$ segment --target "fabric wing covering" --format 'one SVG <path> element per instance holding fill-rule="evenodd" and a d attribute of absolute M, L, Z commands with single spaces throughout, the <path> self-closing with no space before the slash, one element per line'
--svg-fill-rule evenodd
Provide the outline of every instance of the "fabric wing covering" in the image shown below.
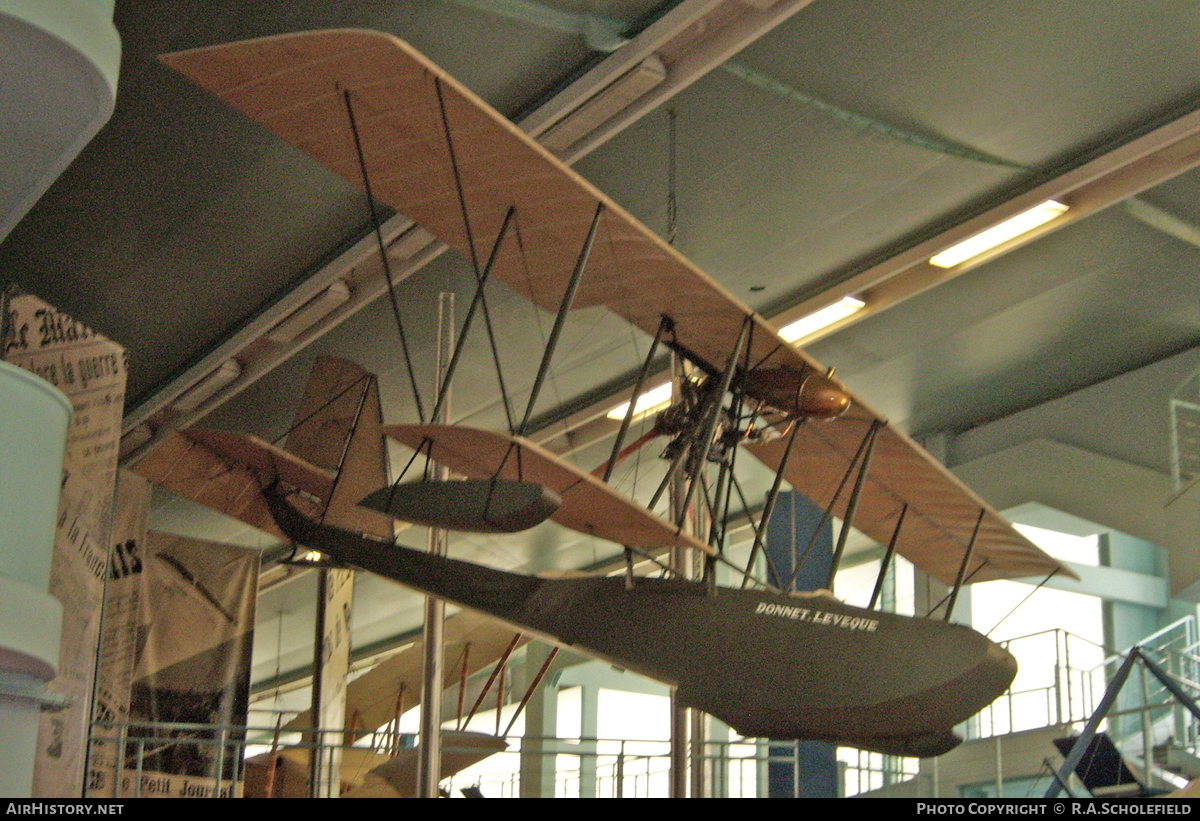
<path fill-rule="evenodd" d="M 980 529 L 966 573 L 968 582 L 1045 576 L 1054 571 L 1075 578 L 1074 573 L 1034 545 L 907 436 L 889 424 L 880 427 L 853 526 L 884 546 L 890 543 L 904 505 L 909 505 L 896 545 L 896 551 L 926 573 L 949 585 L 954 583 L 977 521 Z M 830 422 L 811 421 L 801 426 L 784 476 L 795 489 L 822 507 L 828 507 L 872 422 L 880 417 L 856 400 L 846 415 Z M 748 450 L 769 466 L 777 470 L 788 440 L 781 438 L 767 443 L 749 445 Z M 833 508 L 835 515 L 843 517 L 857 473 L 856 467 Z"/>
<path fill-rule="evenodd" d="M 493 273 L 540 307 L 556 311 L 598 207 L 603 206 L 597 237 L 573 307 L 605 306 L 650 335 L 665 314 L 673 321 L 673 343 L 717 371 L 724 367 L 747 317 L 754 322 L 744 361 L 752 367 L 781 368 L 801 375 L 824 370 L 702 271 L 429 60 L 392 35 L 362 30 L 338 30 L 283 35 L 165 55 L 165 63 L 316 159 L 353 186 L 364 188 L 343 92 L 349 91 L 374 196 L 429 230 L 481 269 L 510 208 L 515 208 L 521 241 L 505 241 Z M 984 514 L 968 573 L 970 582 L 1071 572 L 1024 538 L 901 432 L 885 424 L 880 433 L 854 526 L 886 545 L 904 502 L 910 505 L 897 550 L 921 569 L 944 582 L 953 583 L 981 509 Z M 855 398 L 851 410 L 839 420 L 804 424 L 788 467 L 788 482 L 822 507 L 829 502 L 870 423 L 879 416 Z M 752 448 L 766 464 L 777 467 L 784 444 L 780 441 Z M 834 513 L 843 513 L 848 491 L 844 491 Z"/>

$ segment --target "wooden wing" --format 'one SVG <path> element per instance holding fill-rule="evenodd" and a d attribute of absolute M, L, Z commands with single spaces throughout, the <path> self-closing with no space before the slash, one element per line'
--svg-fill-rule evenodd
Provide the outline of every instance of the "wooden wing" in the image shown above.
<path fill-rule="evenodd" d="M 675 250 L 429 60 L 393 36 L 357 29 L 283 35 L 163 56 L 166 63 L 360 188 L 363 184 L 343 92 L 350 96 L 375 197 L 415 220 L 479 266 L 488 255 L 510 207 L 516 210 L 522 241 L 505 243 L 493 274 L 546 310 L 556 309 L 598 206 L 603 207 L 596 240 L 574 306 L 604 305 L 650 335 L 665 315 L 673 323 L 669 342 L 715 371 L 723 368 L 747 319 L 753 324 L 745 360 L 751 370 L 791 373 L 790 385 L 824 369 L 805 354 L 782 340 L 771 326 Z M 885 544 L 891 536 L 891 524 L 905 502 L 916 525 L 901 534 L 900 551 L 937 578 L 952 583 L 981 510 L 983 517 L 976 549 L 988 563 L 971 562 L 972 580 L 1068 571 L 1014 531 L 991 509 L 897 429 L 884 425 L 856 525 Z M 804 426 L 788 478 L 795 487 L 823 506 L 856 452 L 866 424 L 881 417 L 852 395 L 853 410 L 840 420 Z M 767 464 L 778 464 L 778 444 L 755 449 Z"/>
<path fill-rule="evenodd" d="M 413 449 L 428 447 L 435 461 L 468 478 L 486 478 L 498 475 L 505 479 L 534 482 L 550 489 L 563 499 L 562 506 L 549 517 L 556 523 L 577 531 L 628 546 L 649 548 L 690 547 L 710 554 L 714 552 L 710 546 L 629 499 L 598 479 L 527 439 L 468 427 L 428 424 L 384 426 L 385 434 Z"/>
<path fill-rule="evenodd" d="M 379 397 L 375 378 L 350 361 L 321 357 L 315 364 L 284 449 L 250 435 L 211 430 L 191 430 L 170 435 L 134 467 L 135 472 L 157 485 L 277 536 L 283 535 L 275 524 L 261 494 L 262 483 L 278 479 L 303 492 L 294 502 L 309 516 L 323 516 L 326 521 L 389 539 L 394 531 L 390 518 L 357 506 L 356 502 L 366 490 L 386 483 Z"/>

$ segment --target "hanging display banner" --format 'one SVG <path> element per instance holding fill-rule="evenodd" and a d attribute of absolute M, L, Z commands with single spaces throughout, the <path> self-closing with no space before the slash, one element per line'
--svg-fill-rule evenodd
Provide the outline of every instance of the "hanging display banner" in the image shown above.
<path fill-rule="evenodd" d="M 103 632 L 100 644 L 100 665 L 97 684 L 92 745 L 88 757 L 88 798 L 111 797 L 117 764 L 117 739 L 124 723 L 128 721 L 134 670 L 137 662 L 142 618 L 141 596 L 147 521 L 152 491 L 151 483 L 130 471 L 121 470 L 119 474 L 110 559 L 109 577 L 105 594 Z"/>
<path fill-rule="evenodd" d="M 173 797 L 236 796 L 241 794 L 241 754 L 249 700 L 249 681 L 259 561 L 256 551 L 163 534 L 150 531 L 138 556 L 138 571 L 128 574 L 138 589 L 121 591 L 122 601 L 106 622 L 105 641 L 113 636 L 112 670 L 130 670 L 127 703 L 111 710 L 115 715 L 126 709 L 129 723 L 122 752 L 118 797 Z M 106 688 L 116 700 L 122 689 L 114 683 Z M 126 640 L 136 636 L 135 653 L 130 657 Z M 109 766 L 116 770 L 115 760 L 110 756 Z"/>
<path fill-rule="evenodd" d="M 68 433 L 49 591 L 63 605 L 63 625 L 58 674 L 47 688 L 70 699 L 70 705 L 61 711 L 42 713 L 40 726 L 32 796 L 42 798 L 77 798 L 84 788 L 84 763 L 112 510 L 127 370 L 125 349 L 34 296 L 19 294 L 9 298 L 2 351 L 4 360 L 35 373 L 61 390 L 71 401 L 75 412 Z"/>

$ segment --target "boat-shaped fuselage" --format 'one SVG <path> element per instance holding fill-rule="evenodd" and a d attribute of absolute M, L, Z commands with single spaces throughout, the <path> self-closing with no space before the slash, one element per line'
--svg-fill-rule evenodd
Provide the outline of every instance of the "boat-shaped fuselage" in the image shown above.
<path fill-rule="evenodd" d="M 827 592 L 791 595 L 771 591 L 718 588 L 683 580 L 612 577 L 547 579 L 511 573 L 391 545 L 307 520 L 279 497 L 268 502 L 278 523 L 292 538 L 350 564 L 490 615 L 675 687 L 680 702 L 712 714 L 746 736 L 818 739 L 895 754 L 936 755 L 958 743 L 951 729 L 987 705 L 1007 689 L 1016 673 L 1016 661 L 1002 648 L 968 627 L 868 610 L 844 604 Z"/>

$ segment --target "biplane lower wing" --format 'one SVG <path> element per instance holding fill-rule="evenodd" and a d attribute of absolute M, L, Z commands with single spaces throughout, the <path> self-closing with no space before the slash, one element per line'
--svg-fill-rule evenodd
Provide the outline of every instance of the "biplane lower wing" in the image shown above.
<path fill-rule="evenodd" d="M 974 543 L 964 575 L 967 582 L 1043 576 L 1056 572 L 1073 578 L 1076 574 L 1032 544 L 989 506 L 900 431 L 881 421 L 871 459 L 852 525 L 882 545 L 895 541 L 895 550 L 927 574 L 950 586 L 956 582 L 967 546 Z M 783 474 L 793 488 L 824 509 L 832 505 L 834 515 L 844 517 L 853 481 L 844 483 L 857 450 L 878 418 L 860 404 L 836 421 L 801 425 Z M 776 471 L 783 462 L 787 437 L 747 445 L 749 452 Z"/>
<path fill-rule="evenodd" d="M 356 747 L 347 747 L 342 750 L 340 779 L 343 798 L 378 798 L 413 797 L 415 792 L 417 757 L 415 747 L 387 753 Z M 286 747 L 275 753 L 264 753 L 246 760 L 244 796 L 248 798 L 310 798 L 310 751 L 304 748 Z M 504 740 L 488 734 L 442 730 L 441 779 L 448 778 L 496 753 L 508 749 Z M 266 794 L 267 774 L 273 754 L 276 758 L 271 795 Z"/>
<path fill-rule="evenodd" d="M 595 477 L 527 439 L 468 427 L 426 424 L 384 426 L 387 435 L 414 450 L 429 448 L 433 460 L 468 478 L 483 479 L 498 476 L 504 479 L 531 482 L 544 486 L 562 498 L 562 506 L 550 516 L 552 521 L 576 531 L 627 546 L 646 548 L 689 547 L 713 555 L 713 548 L 629 499 Z M 386 497 L 386 490 L 378 496 Z"/>
<path fill-rule="evenodd" d="M 397 713 L 408 710 L 420 703 L 424 649 L 423 638 L 417 638 L 413 643 L 385 659 L 347 685 L 346 710 L 349 726 L 370 732 L 397 718 Z M 514 630 L 491 617 L 472 611 L 464 610 L 447 618 L 444 626 L 447 677 L 446 686 L 457 683 L 465 661 L 466 673 L 470 676 L 501 660 L 510 646 L 514 649 L 528 642 L 530 638 L 522 636 L 514 643 Z M 305 729 L 311 726 L 311 712 L 307 710 L 297 715 L 283 728 L 289 730 Z"/>

